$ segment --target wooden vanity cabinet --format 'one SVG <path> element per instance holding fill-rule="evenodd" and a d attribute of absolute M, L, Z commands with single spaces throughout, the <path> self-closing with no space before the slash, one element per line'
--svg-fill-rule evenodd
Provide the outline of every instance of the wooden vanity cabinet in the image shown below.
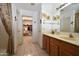
<path fill-rule="evenodd" d="M 47 36 L 43 35 L 43 49 L 46 50 L 46 43 L 47 39 L 46 41 L 46 37 Z"/>
<path fill-rule="evenodd" d="M 60 40 L 56 38 L 51 37 L 50 42 L 50 48 L 49 52 L 50 50 L 50 55 L 55 56 L 79 56 L 79 46 L 77 46 L 73 44 L 63 41 Z"/>
<path fill-rule="evenodd" d="M 60 40 L 61 45 L 60 43 L 59 55 L 62 56 L 79 56 L 79 46 L 74 45 L 67 42 L 61 41 Z"/>
<path fill-rule="evenodd" d="M 43 35 L 43 48 L 49 55 L 49 37 L 45 35 Z"/>
<path fill-rule="evenodd" d="M 45 48 L 46 52 L 49 52 L 47 53 L 51 56 L 79 56 L 79 46 L 77 46 L 73 44 L 63 41 L 57 38 L 51 37 L 44 35 L 43 36 L 43 48 Z"/>
<path fill-rule="evenodd" d="M 50 38 L 50 51 L 49 49 L 50 53 L 50 56 L 58 56 L 59 55 L 59 51 L 58 40 L 57 42 L 55 38 Z"/>

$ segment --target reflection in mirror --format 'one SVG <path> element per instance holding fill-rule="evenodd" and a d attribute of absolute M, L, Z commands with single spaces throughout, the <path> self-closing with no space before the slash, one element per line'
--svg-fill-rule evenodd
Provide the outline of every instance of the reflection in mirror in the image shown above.
<path fill-rule="evenodd" d="M 62 9 L 60 12 L 61 19 L 60 24 L 60 31 L 65 32 L 74 32 L 72 33 L 76 32 L 74 33 L 79 33 L 79 3 L 73 3 L 68 6 Z"/>

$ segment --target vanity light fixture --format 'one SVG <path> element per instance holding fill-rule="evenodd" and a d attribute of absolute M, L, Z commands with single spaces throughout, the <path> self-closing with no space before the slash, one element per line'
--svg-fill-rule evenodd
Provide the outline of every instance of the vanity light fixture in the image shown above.
<path fill-rule="evenodd" d="M 47 20 L 51 19 L 50 18 L 50 16 L 47 16 Z"/>
<path fill-rule="evenodd" d="M 58 10 L 65 6 L 67 3 L 65 3 L 61 5 L 57 8 L 55 9 Z"/>

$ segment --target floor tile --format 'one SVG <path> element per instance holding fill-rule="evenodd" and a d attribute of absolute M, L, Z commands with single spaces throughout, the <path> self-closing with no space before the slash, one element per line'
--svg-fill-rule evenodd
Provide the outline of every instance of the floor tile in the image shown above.
<path fill-rule="evenodd" d="M 32 42 L 32 36 L 24 36 L 23 39 L 24 37 L 23 41 L 24 40 L 23 44 L 20 46 L 18 48 L 16 55 L 19 56 L 48 56 L 48 55 L 44 50 L 40 48 L 38 44 Z"/>

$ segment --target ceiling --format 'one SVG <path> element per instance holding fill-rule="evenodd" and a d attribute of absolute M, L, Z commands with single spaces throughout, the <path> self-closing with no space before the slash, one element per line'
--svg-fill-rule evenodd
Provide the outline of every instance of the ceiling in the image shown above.
<path fill-rule="evenodd" d="M 40 11 L 41 7 L 41 4 L 39 3 L 15 3 L 15 4 L 18 9 L 22 9 L 35 11 Z"/>
<path fill-rule="evenodd" d="M 21 9 L 34 11 L 45 11 L 51 14 L 54 14 L 58 12 L 56 9 L 57 8 L 63 3 L 13 3 L 16 5 L 17 9 Z"/>
<path fill-rule="evenodd" d="M 63 11 L 74 10 L 75 11 L 79 11 L 79 3 L 73 3 L 69 5 L 63 9 Z"/>

